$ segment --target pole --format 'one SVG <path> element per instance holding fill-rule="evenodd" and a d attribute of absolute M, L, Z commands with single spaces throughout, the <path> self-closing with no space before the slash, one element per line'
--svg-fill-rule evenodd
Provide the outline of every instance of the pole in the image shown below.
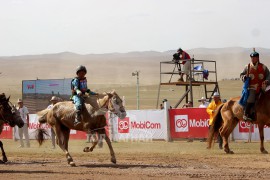
<path fill-rule="evenodd" d="M 137 70 L 137 110 L 139 110 L 139 73 Z"/>
<path fill-rule="evenodd" d="M 139 110 L 139 71 L 136 71 L 132 73 L 132 76 L 137 76 L 137 110 Z"/>

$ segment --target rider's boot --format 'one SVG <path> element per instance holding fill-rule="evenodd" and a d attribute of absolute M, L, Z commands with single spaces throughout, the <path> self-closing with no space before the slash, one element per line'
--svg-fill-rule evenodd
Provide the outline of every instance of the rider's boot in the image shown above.
<path fill-rule="evenodd" d="M 76 110 L 75 119 L 74 124 L 75 126 L 81 123 L 81 110 Z"/>
<path fill-rule="evenodd" d="M 244 114 L 243 119 L 244 121 L 248 121 L 252 122 L 253 120 L 251 117 L 251 110 L 254 104 L 255 103 L 247 103 Z"/>

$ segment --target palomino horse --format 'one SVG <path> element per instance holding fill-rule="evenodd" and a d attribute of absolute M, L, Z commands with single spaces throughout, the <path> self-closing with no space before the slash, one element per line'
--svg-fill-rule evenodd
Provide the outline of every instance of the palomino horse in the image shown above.
<path fill-rule="evenodd" d="M 85 99 L 85 108 L 82 112 L 82 123 L 74 127 L 75 112 L 75 108 L 73 102 L 60 102 L 54 105 L 54 106 L 51 110 L 46 109 L 37 113 L 42 117 L 38 118 L 40 123 L 47 123 L 52 126 L 56 134 L 57 138 L 57 143 L 62 150 L 66 153 L 66 157 L 68 162 L 71 166 L 75 166 L 73 160 L 68 151 L 68 145 L 70 130 L 71 129 L 88 132 L 96 132 L 101 135 L 104 135 L 105 140 L 109 146 L 111 157 L 111 162 L 116 163 L 115 153 L 114 152 L 110 140 L 105 132 L 106 120 L 104 115 L 108 110 L 115 114 L 122 119 L 126 117 L 126 112 L 121 99 L 114 91 L 109 93 L 104 93 L 97 96 L 91 96 Z M 44 139 L 45 132 L 40 128 L 38 131 L 37 139 L 41 145 Z M 90 151 L 92 151 L 97 143 L 96 141 L 92 146 Z M 86 104 L 90 101 L 96 107 L 92 107 L 90 104 Z"/>
<path fill-rule="evenodd" d="M 224 143 L 224 151 L 227 153 L 234 154 L 232 153 L 234 152 L 229 149 L 228 140 L 229 136 L 240 120 L 242 120 L 243 114 L 243 107 L 237 102 L 241 99 L 239 98 L 234 98 L 219 106 L 213 120 L 213 124 L 209 132 L 208 143 L 208 148 L 211 148 L 212 143 L 214 137 L 218 132 L 219 131 Z M 265 149 L 264 146 L 264 127 L 265 125 L 269 126 L 270 124 L 270 90 L 269 90 L 265 92 L 262 92 L 258 98 L 258 99 L 255 106 L 256 118 L 254 122 L 253 123 L 258 125 L 260 137 L 260 151 L 265 154 L 268 153 Z"/>
<path fill-rule="evenodd" d="M 9 96 L 7 99 L 4 93 L 2 94 L 0 94 L 0 134 L 2 133 L 3 127 L 5 123 L 9 124 L 12 128 L 13 127 L 16 125 L 21 128 L 22 126 L 23 128 L 24 123 L 18 111 L 9 101 Z M 1 161 L 0 159 L 0 163 L 4 163 L 7 162 L 7 158 L 4 150 L 2 141 L 0 141 L 0 146 L 2 153 L 3 160 Z"/>

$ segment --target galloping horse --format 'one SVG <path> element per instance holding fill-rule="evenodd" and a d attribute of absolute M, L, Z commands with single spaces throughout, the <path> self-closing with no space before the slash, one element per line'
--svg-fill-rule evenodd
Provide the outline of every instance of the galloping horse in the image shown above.
<path fill-rule="evenodd" d="M 116 163 L 115 153 L 114 152 L 110 140 L 107 135 L 105 131 L 106 121 L 106 117 L 103 115 L 108 111 L 109 111 L 115 114 L 122 119 L 126 117 L 126 112 L 121 100 L 119 96 L 114 91 L 109 93 L 104 93 L 97 96 L 90 96 L 85 99 L 85 108 L 82 112 L 82 123 L 74 127 L 75 112 L 75 108 L 73 103 L 69 101 L 64 102 L 60 102 L 54 105 L 54 106 L 51 110 L 46 109 L 37 113 L 40 115 L 39 122 L 42 123 L 47 123 L 52 126 L 56 134 L 57 138 L 57 143 L 62 150 L 66 153 L 66 157 L 68 162 L 71 166 L 75 166 L 73 160 L 68 151 L 68 145 L 70 130 L 71 129 L 88 132 L 96 132 L 103 135 L 109 147 L 111 156 L 111 162 Z M 38 132 L 37 139 L 41 145 L 44 139 L 45 132 L 39 128 Z M 91 148 L 90 152 L 93 150 L 97 143 L 96 141 Z M 94 108 L 89 104 L 90 100 L 95 106 Z"/>
<path fill-rule="evenodd" d="M 243 108 L 238 102 L 240 99 L 240 97 L 236 98 L 233 98 L 225 103 L 219 106 L 213 120 L 213 124 L 212 127 L 209 132 L 208 143 L 208 148 L 210 148 L 212 144 L 214 136 L 219 131 L 224 143 L 224 151 L 227 153 L 233 154 L 234 152 L 229 149 L 228 140 L 229 136 L 240 120 L 242 120 L 243 114 Z M 256 118 L 254 122 L 253 123 L 258 125 L 260 137 L 260 149 L 261 153 L 267 154 L 268 152 L 265 150 L 264 145 L 264 127 L 265 125 L 270 126 L 270 90 L 269 90 L 265 92 L 262 92 L 259 96 L 255 106 Z"/>
<path fill-rule="evenodd" d="M 0 134 L 1 134 L 3 129 L 4 123 L 6 123 L 13 127 L 16 125 L 21 128 L 24 124 L 23 120 L 22 120 L 18 110 L 9 102 L 9 98 L 11 97 L 6 98 L 5 94 L 3 93 L 1 94 L 0 95 Z M 4 150 L 2 141 L 0 141 L 0 146 L 2 153 L 3 160 L 0 160 L 0 163 L 4 163 L 8 161 Z"/>

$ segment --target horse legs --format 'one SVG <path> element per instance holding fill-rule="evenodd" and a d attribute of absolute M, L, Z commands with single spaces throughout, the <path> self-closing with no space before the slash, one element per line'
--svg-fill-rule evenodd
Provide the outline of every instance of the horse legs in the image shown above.
<path fill-rule="evenodd" d="M 236 126 L 238 122 L 238 119 L 235 118 L 230 121 L 227 120 L 224 124 L 221 130 L 220 129 L 220 133 L 223 139 L 224 147 L 224 151 L 228 154 L 233 154 L 234 152 L 230 150 L 228 142 L 229 137 L 233 130 Z"/>
<path fill-rule="evenodd" d="M 72 166 L 76 166 L 73 160 L 68 151 L 68 143 L 69 139 L 70 129 L 66 127 L 58 122 L 56 122 L 55 127 L 56 132 L 55 130 L 55 132 L 57 136 L 57 143 L 60 148 L 66 153 L 66 156 L 68 164 Z"/>
<path fill-rule="evenodd" d="M 3 161 L 0 160 L 0 163 L 4 163 L 8 161 L 8 159 L 7 158 L 4 150 L 2 141 L 0 141 L 0 146 L 2 153 Z"/>
<path fill-rule="evenodd" d="M 110 150 L 111 160 L 112 163 L 116 164 L 116 159 L 115 154 L 113 148 L 111 144 L 111 142 L 105 131 L 105 129 L 104 129 L 100 131 L 99 130 L 99 135 L 104 135 L 104 138 Z M 99 138 L 101 138 L 100 136 Z"/>
<path fill-rule="evenodd" d="M 260 149 L 261 153 L 266 154 L 268 154 L 268 151 L 265 150 L 264 145 L 264 124 L 258 124 L 259 131 L 260 137 Z"/>
<path fill-rule="evenodd" d="M 96 134 L 92 134 L 90 135 L 94 138 L 94 142 L 92 142 L 92 144 L 91 148 L 87 147 L 85 147 L 83 151 L 86 152 L 92 152 L 95 147 L 98 143 L 97 135 Z"/>

